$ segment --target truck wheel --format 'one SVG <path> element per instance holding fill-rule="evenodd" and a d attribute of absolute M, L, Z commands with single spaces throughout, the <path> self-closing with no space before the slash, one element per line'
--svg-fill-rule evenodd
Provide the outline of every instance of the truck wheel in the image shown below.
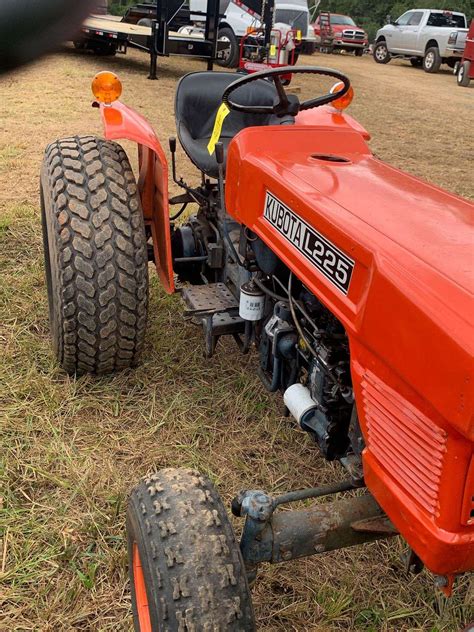
<path fill-rule="evenodd" d="M 460 64 L 457 75 L 457 82 L 459 86 L 467 87 L 470 82 L 470 61 L 466 60 Z"/>
<path fill-rule="evenodd" d="M 248 584 L 243 561 L 224 507 L 212 483 L 195 471 L 183 469 L 164 469 L 140 482 L 129 498 L 127 514 L 127 534 L 131 591 L 135 630 L 155 632 L 161 631 L 176 632 L 187 630 L 217 630 L 251 632 L 256 629 Z"/>
<path fill-rule="evenodd" d="M 223 57 L 218 59 L 217 62 L 221 67 L 235 68 L 238 66 L 239 58 L 239 43 L 232 29 L 228 27 L 219 28 L 218 38 L 229 44 L 228 47 L 222 51 Z"/>
<path fill-rule="evenodd" d="M 410 62 L 413 67 L 421 67 L 423 63 L 423 58 L 417 57 L 411 57 L 410 60 Z"/>
<path fill-rule="evenodd" d="M 435 46 L 431 47 L 427 50 L 423 59 L 423 67 L 424 71 L 430 73 L 434 73 L 438 72 L 442 62 L 442 59 L 439 53 L 439 49 Z"/>
<path fill-rule="evenodd" d="M 373 52 L 373 57 L 376 62 L 382 64 L 386 64 L 391 60 L 391 56 L 388 50 L 387 45 L 385 41 L 381 41 L 375 45 Z"/>
<path fill-rule="evenodd" d="M 144 341 L 147 314 L 148 286 L 147 253 L 143 216 L 134 176 L 125 152 L 118 144 L 89 136 L 68 138 L 57 141 L 47 147 L 41 171 L 41 201 L 44 251 L 50 326 L 54 352 L 62 368 L 70 374 L 94 373 L 101 374 L 120 370 L 137 364 Z"/>
<path fill-rule="evenodd" d="M 355 49 L 354 52 L 355 56 L 361 57 L 364 54 L 364 50 L 361 48 L 357 48 L 359 49 Z"/>

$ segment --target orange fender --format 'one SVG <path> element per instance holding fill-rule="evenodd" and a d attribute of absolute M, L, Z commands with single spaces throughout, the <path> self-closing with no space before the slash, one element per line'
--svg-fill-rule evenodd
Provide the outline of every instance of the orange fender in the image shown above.
<path fill-rule="evenodd" d="M 99 104 L 106 139 L 110 140 L 125 139 L 138 143 L 139 174 L 138 186 L 145 222 L 151 229 L 156 266 L 159 277 L 167 293 L 173 293 L 175 289 L 174 285 L 169 214 L 168 173 L 168 164 L 162 147 L 153 129 L 146 119 L 134 110 L 119 101 L 116 101 L 110 105 Z"/>
<path fill-rule="evenodd" d="M 371 139 L 370 133 L 352 117 L 346 113 L 335 109 L 329 105 L 299 112 L 296 118 L 295 124 L 306 126 L 327 126 L 336 129 L 352 129 L 361 134 L 363 138 L 367 141 Z"/>

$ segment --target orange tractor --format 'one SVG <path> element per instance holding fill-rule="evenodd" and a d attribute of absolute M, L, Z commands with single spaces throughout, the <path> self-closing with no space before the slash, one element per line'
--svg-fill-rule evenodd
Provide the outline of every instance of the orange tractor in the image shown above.
<path fill-rule="evenodd" d="M 409 543 L 408 567 L 419 570 L 424 564 L 435 576 L 435 584 L 449 595 L 456 575 L 474 570 L 474 507 L 473 336 L 472 203 L 382 163 L 368 148 L 369 134 L 344 111 L 353 97 L 349 79 L 339 71 L 320 67 L 271 68 L 245 76 L 216 72 L 189 73 L 178 82 L 175 105 L 177 135 L 182 148 L 201 176 L 197 187 L 176 178 L 174 138 L 170 139 L 171 170 L 153 128 L 142 116 L 119 100 L 122 85 L 113 73 L 100 73 L 92 85 L 106 137 L 69 137 L 48 146 L 41 171 L 41 200 L 51 331 L 57 360 L 68 373 L 107 373 L 134 366 L 144 349 L 148 302 L 148 263 L 153 262 L 166 292 L 180 291 L 190 320 L 203 329 L 205 354 L 211 359 L 221 336 L 232 337 L 241 354 L 256 348 L 255 367 L 266 390 L 282 394 L 287 410 L 318 446 L 325 459 L 340 462 L 344 481 L 274 496 L 262 490 L 244 490 L 232 501 L 233 514 L 246 518 L 239 546 L 220 498 L 209 480 L 195 471 L 163 469 L 141 481 L 130 495 L 127 519 L 132 597 L 136 631 L 253 630 L 255 626 L 249 590 L 260 564 L 286 561 L 399 534 Z M 284 89 L 281 78 L 287 74 L 331 77 L 337 82 L 331 91 L 302 102 Z M 139 168 L 136 178 L 117 138 L 138 144 Z M 330 501 L 281 512 L 282 504 L 323 497 Z M 168 189 L 170 173 L 183 192 L 171 198 Z M 196 212 L 183 215 L 190 204 Z"/>

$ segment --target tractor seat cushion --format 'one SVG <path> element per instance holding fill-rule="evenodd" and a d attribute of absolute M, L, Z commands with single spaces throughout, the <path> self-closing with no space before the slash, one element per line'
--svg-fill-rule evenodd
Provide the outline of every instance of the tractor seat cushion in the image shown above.
<path fill-rule="evenodd" d="M 175 114 L 178 138 L 184 150 L 190 159 L 202 172 L 211 177 L 218 178 L 218 166 L 214 154 L 210 155 L 207 146 L 212 134 L 217 112 L 222 102 L 222 95 L 227 86 L 240 77 L 236 73 L 207 71 L 187 74 L 178 83 L 175 100 Z M 231 111 L 224 120 L 220 140 L 224 146 L 225 159 L 229 142 L 238 132 L 246 127 L 268 125 L 274 117 L 270 114 L 249 114 Z M 258 80 L 240 88 L 232 94 L 232 98 L 237 103 L 252 105 L 273 105 L 277 95 L 273 84 L 265 80 Z"/>

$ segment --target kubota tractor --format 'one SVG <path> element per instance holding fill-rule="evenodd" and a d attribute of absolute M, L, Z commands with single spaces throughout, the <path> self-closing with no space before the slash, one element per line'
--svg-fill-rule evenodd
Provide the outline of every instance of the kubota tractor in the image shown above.
<path fill-rule="evenodd" d="M 136 630 L 253 630 L 255 626 L 249 590 L 261 562 L 281 562 L 400 534 L 410 546 L 408 566 L 419 570 L 424 563 L 435 575 L 437 585 L 449 594 L 456 575 L 474 570 L 473 341 L 472 204 L 383 163 L 368 149 L 369 134 L 344 111 L 351 98 L 350 80 L 338 71 L 315 67 L 289 67 L 266 70 L 242 77 L 220 72 L 190 73 L 177 86 L 175 109 L 178 139 L 189 159 L 201 173 L 201 184 L 195 188 L 176 178 L 174 138 L 170 140 L 173 179 L 182 187 L 182 195 L 168 197 L 169 168 L 161 145 L 148 121 L 118 100 L 122 87 L 113 73 L 100 73 L 92 86 L 103 121 L 105 139 L 90 136 L 59 139 L 47 148 L 41 175 L 41 197 L 51 329 L 55 353 L 67 373 L 107 373 L 135 365 L 143 348 L 147 316 L 148 262 L 153 261 L 166 292 L 180 290 L 189 317 L 203 329 L 206 357 L 211 358 L 221 336 L 231 336 L 242 354 L 255 347 L 257 370 L 266 389 L 282 393 L 288 411 L 316 442 L 326 459 L 339 461 L 347 476 L 342 483 L 272 496 L 262 490 L 243 490 L 232 503 L 233 514 L 246 518 L 239 547 L 220 498 L 209 480 L 195 471 L 164 469 L 141 481 L 130 495 L 127 522 L 133 610 Z M 338 83 L 331 92 L 303 102 L 286 93 L 280 78 L 287 73 L 332 76 Z M 127 139 L 138 143 L 139 171 L 136 179 L 125 152 L 114 140 Z M 280 505 L 325 496 L 331 500 L 293 511 L 280 511 Z M 190 203 L 198 210 L 184 221 L 178 221 Z"/>

